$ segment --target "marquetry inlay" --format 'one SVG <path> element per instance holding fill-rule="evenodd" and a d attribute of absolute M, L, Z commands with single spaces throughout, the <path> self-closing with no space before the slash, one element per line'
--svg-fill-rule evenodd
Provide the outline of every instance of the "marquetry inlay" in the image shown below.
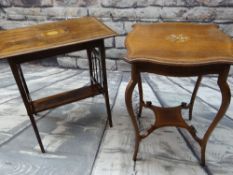
<path fill-rule="evenodd" d="M 56 35 L 65 33 L 65 30 L 63 29 L 54 29 L 56 30 L 52 30 L 46 31 L 45 35 L 50 36 L 56 36 Z"/>
<path fill-rule="evenodd" d="M 167 40 L 172 41 L 170 42 L 182 43 L 188 41 L 190 39 L 189 36 L 182 34 L 171 34 L 167 36 L 166 39 Z"/>

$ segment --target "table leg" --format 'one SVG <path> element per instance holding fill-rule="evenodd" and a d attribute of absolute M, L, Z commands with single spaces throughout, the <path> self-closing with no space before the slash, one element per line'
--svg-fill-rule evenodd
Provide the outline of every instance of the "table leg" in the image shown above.
<path fill-rule="evenodd" d="M 42 153 L 45 153 L 45 150 L 42 142 L 41 139 L 37 126 L 34 118 L 33 114 L 28 114 L 29 117 L 34 130 L 36 137 L 40 147 Z"/>
<path fill-rule="evenodd" d="M 33 116 L 33 108 L 30 103 L 31 101 L 31 99 L 29 91 L 27 87 L 20 64 L 17 64 L 12 61 L 9 60 L 9 63 L 14 77 L 18 87 L 20 93 L 27 111 L 28 115 L 35 133 L 36 137 L 40 147 L 41 151 L 41 152 L 45 153 L 45 151 L 41 140 L 37 126 L 35 120 Z"/>
<path fill-rule="evenodd" d="M 218 123 L 223 117 L 230 103 L 231 98 L 231 94 L 227 81 L 228 74 L 229 72 L 230 66 L 226 66 L 228 67 L 222 72 L 219 75 L 217 83 L 220 89 L 221 94 L 222 96 L 222 100 L 220 108 L 216 115 L 214 119 L 211 123 L 204 136 L 200 143 L 201 149 L 201 163 L 204 167 L 205 163 L 205 152 L 207 143 L 210 136 L 213 131 L 217 125 Z"/>
<path fill-rule="evenodd" d="M 110 106 L 109 99 L 108 89 L 107 80 L 106 69 L 105 56 L 106 58 L 105 53 L 105 49 L 104 42 L 102 39 L 99 49 L 100 49 L 101 63 L 102 71 L 103 83 L 103 87 L 105 100 L 107 112 L 109 124 L 111 128 L 112 126 L 112 119 Z"/>
<path fill-rule="evenodd" d="M 189 120 L 192 120 L 192 113 L 195 99 L 200 85 L 202 78 L 202 76 L 198 76 L 197 82 L 196 82 L 194 90 L 192 94 L 191 99 L 189 105 Z"/>
<path fill-rule="evenodd" d="M 132 65 L 131 78 L 127 86 L 125 93 L 125 101 L 128 112 L 135 131 L 135 147 L 133 159 L 135 162 L 139 147 L 140 141 L 148 136 L 155 130 L 162 127 L 170 126 L 174 126 L 187 129 L 195 141 L 200 145 L 201 151 L 201 163 L 204 167 L 205 163 L 205 156 L 206 146 L 209 138 L 211 134 L 219 122 L 223 117 L 230 103 L 231 93 L 229 87 L 227 83 L 227 79 L 230 67 L 229 65 L 225 65 L 219 66 L 217 70 L 214 71 L 214 73 L 218 73 L 218 81 L 217 83 L 220 89 L 222 97 L 222 102 L 219 110 L 202 138 L 199 138 L 196 134 L 196 129 L 192 125 L 188 125 L 182 116 L 181 110 L 189 108 L 190 116 L 190 120 L 192 116 L 192 111 L 196 95 L 202 79 L 202 76 L 199 76 L 196 83 L 189 105 L 183 104 L 179 106 L 173 107 L 158 107 L 153 105 L 149 102 L 148 102 L 142 106 L 151 109 L 154 113 L 156 118 L 155 123 L 142 134 L 139 129 L 139 125 L 135 114 L 133 110 L 132 97 L 133 91 L 138 82 L 139 91 L 142 91 L 140 76 L 140 71 L 137 65 Z M 143 98 L 142 93 L 140 93 L 140 100 L 142 103 Z"/>
<path fill-rule="evenodd" d="M 142 83 L 140 73 L 138 76 L 138 84 L 139 98 L 139 108 L 137 116 L 140 117 L 141 117 L 142 108 L 144 104 L 143 98 L 143 94 Z"/>
<path fill-rule="evenodd" d="M 135 67 L 132 64 L 131 79 L 128 84 L 125 93 L 125 101 L 127 109 L 133 125 L 135 132 L 135 147 L 134 151 L 133 160 L 136 161 L 138 151 L 139 147 L 139 144 L 141 140 L 140 132 L 137 120 L 137 118 L 134 113 L 132 103 L 132 97 L 133 91 L 135 87 L 139 80 L 139 76 L 138 72 L 137 72 Z"/>

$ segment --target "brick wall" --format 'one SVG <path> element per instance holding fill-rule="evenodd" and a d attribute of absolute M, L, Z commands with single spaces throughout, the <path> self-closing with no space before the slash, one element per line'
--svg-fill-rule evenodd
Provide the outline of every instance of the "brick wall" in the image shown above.
<path fill-rule="evenodd" d="M 0 12 L 1 20 L 0 27 L 6 29 L 30 25 L 43 22 L 65 19 L 89 15 L 96 16 L 113 29 L 119 33 L 119 36 L 115 38 L 107 39 L 105 43 L 107 48 L 106 54 L 108 58 L 107 64 L 109 69 L 117 70 L 123 70 L 127 67 L 121 59 L 125 52 L 124 45 L 125 36 L 131 29 L 132 24 L 139 22 L 143 22 L 180 21 L 185 21 L 203 23 L 215 23 L 219 24 L 223 31 L 233 37 L 233 0 L 0 0 Z M 64 66 L 86 68 L 87 64 L 86 65 L 85 53 L 81 52 L 79 53 L 73 53 L 57 58 L 59 64 Z"/>

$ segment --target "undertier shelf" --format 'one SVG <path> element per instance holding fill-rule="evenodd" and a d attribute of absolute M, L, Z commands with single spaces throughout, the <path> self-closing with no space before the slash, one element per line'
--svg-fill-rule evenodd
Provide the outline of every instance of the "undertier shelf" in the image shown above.
<path fill-rule="evenodd" d="M 34 110 L 35 113 L 43 111 L 49 109 L 53 108 L 70 103 L 84 99 L 90 97 L 97 95 L 102 93 L 98 85 L 94 85 L 90 86 L 87 86 L 77 89 L 65 92 L 47 97 L 32 101 L 32 103 Z"/>

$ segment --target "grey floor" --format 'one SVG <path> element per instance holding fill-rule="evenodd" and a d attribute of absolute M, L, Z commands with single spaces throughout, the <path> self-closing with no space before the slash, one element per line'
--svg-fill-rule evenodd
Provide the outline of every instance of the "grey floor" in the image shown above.
<path fill-rule="evenodd" d="M 114 127 L 110 129 L 106 123 L 106 115 L 104 99 L 101 95 L 40 113 L 36 116 L 38 127 L 47 153 L 43 155 L 40 151 L 13 77 L 7 64 L 0 64 L 0 175 L 7 175 L 19 174 L 26 175 L 95 175 L 122 175 L 187 174 L 191 175 L 198 174 L 233 174 L 233 105 L 231 104 L 225 116 L 221 121 L 211 136 L 207 146 L 206 154 L 207 166 L 203 168 L 199 164 L 199 148 L 186 131 L 172 127 L 162 128 L 153 133 L 141 143 L 137 162 L 132 161 L 134 142 L 134 132 L 124 102 L 124 91 L 130 76 L 130 72 L 108 72 L 108 81 L 110 98 Z M 32 98 L 35 99 L 85 85 L 89 83 L 89 75 L 87 70 L 76 70 L 25 64 L 23 68 Z M 190 78 L 178 78 L 166 77 L 144 74 L 143 81 L 145 100 L 149 100 L 158 105 L 167 106 L 177 105 L 184 101 L 189 101 L 196 77 Z M 194 117 L 191 124 L 195 126 L 200 136 L 204 133 L 215 114 L 221 102 L 221 97 L 216 82 L 216 77 L 204 77 L 194 108 Z M 154 119 L 150 110 L 143 110 L 143 115 L 139 122 L 142 130 L 150 126 Z M 135 105 L 138 100 L 138 95 L 135 91 L 133 98 Z M 233 78 L 229 77 L 228 81 L 233 91 Z M 183 111 L 184 118 L 187 119 L 187 111 Z"/>

